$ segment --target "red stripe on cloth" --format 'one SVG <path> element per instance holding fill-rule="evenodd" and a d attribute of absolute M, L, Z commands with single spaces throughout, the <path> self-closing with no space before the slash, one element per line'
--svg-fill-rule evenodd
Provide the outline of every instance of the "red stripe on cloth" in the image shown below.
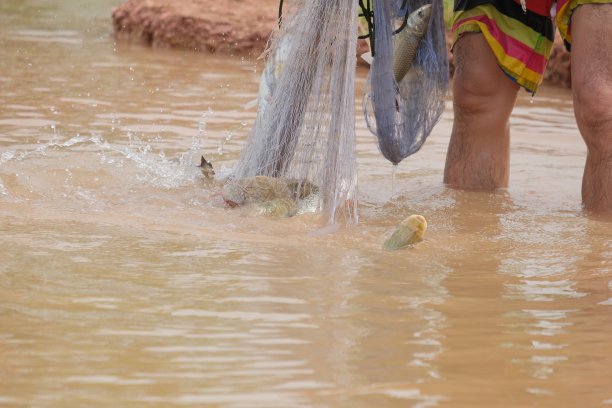
<path fill-rule="evenodd" d="M 525 0 L 526 2 L 527 9 L 533 12 L 543 16 L 550 17 L 550 11 L 553 4 L 555 0 Z M 514 2 L 520 5 L 522 1 L 518 0 L 514 0 Z"/>
<path fill-rule="evenodd" d="M 491 34 L 498 42 L 502 47 L 507 55 L 520 60 L 528 68 L 540 74 L 543 73 L 547 63 L 547 59 L 542 55 L 535 52 L 532 46 L 527 45 L 517 40 L 499 29 L 495 22 L 485 15 L 469 17 L 459 21 L 453 25 L 453 32 L 463 23 L 473 21 L 479 21 L 485 24 Z"/>
<path fill-rule="evenodd" d="M 558 11 L 562 9 L 566 2 L 567 3 L 571 0 L 559 0 L 557 1 L 556 10 Z"/>

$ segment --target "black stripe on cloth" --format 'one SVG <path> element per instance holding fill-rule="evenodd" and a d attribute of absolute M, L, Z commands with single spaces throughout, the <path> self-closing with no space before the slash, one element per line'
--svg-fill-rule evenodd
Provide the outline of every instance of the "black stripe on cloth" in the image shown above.
<path fill-rule="evenodd" d="M 553 23 L 549 17 L 542 16 L 529 10 L 524 12 L 521 5 L 511 0 L 454 0 L 454 11 L 466 11 L 481 5 L 487 4 L 491 4 L 501 13 L 524 24 L 544 36 L 552 42 L 554 39 L 554 27 Z M 542 1 L 540 0 L 531 0 L 534 1 Z"/>

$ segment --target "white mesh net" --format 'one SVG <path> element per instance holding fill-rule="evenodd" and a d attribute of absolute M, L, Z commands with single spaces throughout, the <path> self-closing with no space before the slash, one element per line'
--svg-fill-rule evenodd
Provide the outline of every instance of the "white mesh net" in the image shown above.
<path fill-rule="evenodd" d="M 357 222 L 357 181 L 355 151 L 355 100 L 356 51 L 358 32 L 358 0 L 293 0 L 285 14 L 282 27 L 272 38 L 265 68 L 260 85 L 258 116 L 235 170 L 235 179 L 247 179 L 254 176 L 264 176 L 282 179 L 295 186 L 291 191 L 304 191 L 299 185 L 316 186 L 318 203 L 316 209 L 325 211 L 329 223 L 334 223 L 341 214 L 349 222 Z M 410 72 L 398 81 L 393 74 L 394 49 L 392 35 L 397 25 L 407 13 L 425 4 L 423 0 L 373 0 L 375 20 L 374 58 L 365 99 L 365 111 L 371 131 L 378 137 L 380 150 L 385 157 L 395 164 L 419 149 L 442 113 L 448 80 L 448 71 L 443 27 L 442 0 L 434 1 L 423 38 L 415 43 Z"/>
<path fill-rule="evenodd" d="M 326 212 L 329 222 L 334 222 L 340 212 L 350 221 L 357 221 L 356 204 L 357 200 L 355 150 L 355 108 L 354 110 L 357 30 L 357 3 L 353 1 L 308 0 L 294 3 L 284 18 L 282 29 L 273 37 L 267 65 L 262 81 L 262 92 L 258 117 L 236 168 L 235 177 L 240 178 L 262 175 L 312 183 L 319 188 L 319 207 Z"/>

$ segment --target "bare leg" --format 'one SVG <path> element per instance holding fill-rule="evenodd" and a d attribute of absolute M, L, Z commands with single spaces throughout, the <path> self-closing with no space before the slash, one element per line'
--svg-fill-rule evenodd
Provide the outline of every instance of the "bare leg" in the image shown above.
<path fill-rule="evenodd" d="M 612 4 L 594 5 L 595 4 L 578 6 L 572 16 L 572 46 L 571 61 L 574 107 L 577 123 L 588 150 L 582 185 L 582 198 L 585 209 L 600 213 L 612 214 L 612 41 Z"/>
<path fill-rule="evenodd" d="M 445 166 L 444 181 L 449 187 L 485 190 L 507 187 L 509 175 L 509 119 L 520 87 L 503 73 L 482 34 L 478 33 L 466 33 L 458 40 L 454 49 L 456 68 L 453 84 L 454 122 Z"/>

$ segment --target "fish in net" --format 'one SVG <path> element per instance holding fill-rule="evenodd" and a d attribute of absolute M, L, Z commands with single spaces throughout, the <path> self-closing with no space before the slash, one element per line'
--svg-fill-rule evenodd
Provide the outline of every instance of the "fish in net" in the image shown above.
<path fill-rule="evenodd" d="M 364 0 L 360 0 L 364 15 L 370 18 L 370 41 L 372 49 L 372 62 L 364 94 L 363 105 L 367 126 L 378 139 L 378 146 L 383 156 L 395 165 L 420 149 L 442 114 L 449 81 L 443 14 L 443 0 L 373 0 L 373 7 L 369 0 L 364 5 Z"/>
<path fill-rule="evenodd" d="M 357 191 L 355 145 L 355 89 L 358 4 L 354 1 L 298 0 L 293 2 L 283 18 L 282 26 L 273 36 L 260 88 L 258 115 L 233 173 L 237 179 L 262 176 L 293 180 L 318 186 L 319 210 L 325 211 L 329 222 L 333 224 L 340 213 L 351 222 L 357 222 Z"/>
<path fill-rule="evenodd" d="M 325 211 L 329 223 L 334 223 L 339 214 L 343 214 L 348 222 L 357 222 L 357 182 L 355 148 L 355 84 L 359 5 L 367 18 L 371 38 L 373 61 L 364 98 L 365 114 L 369 129 L 377 136 L 381 153 L 394 164 L 419 150 L 443 111 L 448 75 L 441 0 L 437 0 L 431 5 L 419 0 L 373 0 L 373 10 L 369 0 L 294 0 L 284 17 L 282 26 L 272 37 L 263 74 L 260 83 L 258 115 L 234 171 L 234 178 L 238 180 L 261 176 L 317 186 L 318 209 Z"/>

